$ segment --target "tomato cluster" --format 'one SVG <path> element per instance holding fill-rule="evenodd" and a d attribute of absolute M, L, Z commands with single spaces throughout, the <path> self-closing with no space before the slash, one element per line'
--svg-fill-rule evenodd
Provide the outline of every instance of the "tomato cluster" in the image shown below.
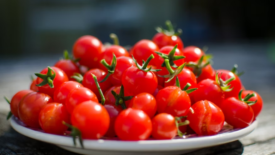
<path fill-rule="evenodd" d="M 128 51 L 123 47 L 119 45 L 118 38 L 112 33 L 111 37 L 114 41 L 114 45 L 105 46 L 96 37 L 88 35 L 81 37 L 74 42 L 72 53 L 74 58 L 69 58 L 68 52 L 64 53 L 65 58 L 56 62 L 54 66 L 46 67 L 39 73 L 34 74 L 38 77 L 30 84 L 30 89 L 17 92 L 10 101 L 11 113 L 28 127 L 36 129 L 40 128 L 47 133 L 56 134 L 69 134 L 80 139 L 86 139 L 113 138 L 117 137 L 121 140 L 128 140 L 132 141 L 145 140 L 150 137 L 156 139 L 172 139 L 177 136 L 194 132 L 198 135 L 214 135 L 220 132 L 225 122 L 237 129 L 249 126 L 259 114 L 263 105 L 260 95 L 253 91 L 245 89 L 236 70 L 237 66 L 230 70 L 216 70 L 212 68 L 209 58 L 202 49 L 194 46 L 185 47 L 179 36 L 179 32 L 175 32 L 170 22 L 166 22 L 168 30 L 157 28 L 158 32 L 151 41 L 144 39 L 139 41 Z"/>

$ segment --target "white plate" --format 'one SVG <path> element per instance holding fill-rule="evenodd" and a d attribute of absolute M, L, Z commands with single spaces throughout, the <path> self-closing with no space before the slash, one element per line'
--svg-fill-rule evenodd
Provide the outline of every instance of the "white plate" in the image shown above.
<path fill-rule="evenodd" d="M 180 138 L 169 140 L 147 140 L 134 142 L 115 140 L 102 140 L 104 139 L 96 140 L 83 140 L 85 149 L 82 149 L 78 143 L 76 147 L 73 144 L 72 138 L 67 136 L 63 136 L 44 133 L 43 131 L 34 130 L 26 127 L 22 125 L 20 121 L 13 116 L 10 120 L 11 125 L 15 130 L 21 134 L 34 139 L 56 145 L 64 149 L 74 152 L 82 154 L 103 154 L 101 155 L 110 154 L 114 155 L 119 154 L 151 154 L 149 155 L 157 154 L 155 155 L 164 154 L 180 154 L 203 148 L 231 142 L 240 138 L 248 134 L 254 130 L 257 125 L 257 121 L 255 121 L 249 126 L 245 128 L 237 130 L 231 130 L 225 129 L 218 134 L 213 136 L 190 137 Z"/>

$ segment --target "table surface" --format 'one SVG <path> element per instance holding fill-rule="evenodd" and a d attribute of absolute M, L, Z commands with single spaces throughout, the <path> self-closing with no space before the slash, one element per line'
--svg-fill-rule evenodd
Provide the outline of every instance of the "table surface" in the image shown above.
<path fill-rule="evenodd" d="M 264 101 L 264 106 L 262 111 L 258 118 L 259 121 L 258 126 L 253 132 L 237 141 L 217 146 L 201 149 L 187 154 L 196 154 L 200 155 L 205 154 L 236 155 L 238 154 L 257 155 L 266 155 L 275 154 L 275 105 L 273 98 L 275 87 L 275 82 L 272 81 L 275 79 L 275 66 L 272 62 L 267 52 L 258 52 L 261 50 L 265 51 L 267 49 L 266 45 L 249 45 L 233 45 L 213 46 L 209 52 L 214 55 L 214 62 L 213 67 L 216 69 L 229 69 L 236 63 L 239 65 L 240 71 L 244 70 L 246 72 L 241 79 L 246 89 L 251 89 L 257 91 L 262 97 Z M 0 95 L 1 97 L 5 96 L 11 98 L 17 91 L 29 88 L 30 81 L 30 77 L 33 73 L 38 72 L 45 67 L 53 65 L 62 54 L 52 57 L 43 56 L 42 58 L 33 57 L 11 58 L 0 58 L 0 72 L 2 73 L 0 76 Z M 61 155 L 65 155 L 75 154 L 64 150 L 56 146 L 31 139 L 22 135 L 21 135 L 11 128 L 9 122 L 5 119 L 10 107 L 8 105 L 4 99 L 0 99 L 0 154 L 3 155 L 23 154 L 32 155 L 52 155 L 56 154 Z"/>

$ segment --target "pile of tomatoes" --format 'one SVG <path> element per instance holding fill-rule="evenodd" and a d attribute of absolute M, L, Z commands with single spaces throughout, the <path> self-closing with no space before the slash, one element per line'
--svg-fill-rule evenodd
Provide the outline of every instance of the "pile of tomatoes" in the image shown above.
<path fill-rule="evenodd" d="M 150 40 L 145 39 L 138 41 L 128 52 L 124 47 L 120 46 L 116 35 L 110 34 L 115 44 L 107 46 L 102 44 L 100 40 L 93 36 L 88 35 L 78 38 L 73 46 L 72 52 L 73 58 L 69 56 L 68 52 L 64 52 L 64 59 L 58 61 L 52 66 L 46 67 L 39 73 L 34 74 L 38 77 L 30 84 L 30 89 L 17 92 L 12 98 L 10 102 L 11 113 L 8 117 L 12 115 L 22 121 L 28 128 L 41 129 L 47 133 L 62 135 L 71 135 L 80 140 L 84 139 L 115 138 L 132 141 L 145 140 L 149 138 L 158 139 L 170 139 L 187 134 L 194 133 L 201 136 L 214 135 L 220 132 L 226 122 L 234 128 L 243 128 L 249 126 L 259 114 L 263 106 L 263 102 L 259 94 L 251 90 L 245 90 L 238 76 L 236 64 L 232 70 L 216 70 L 212 68 L 210 58 L 202 49 L 194 46 L 184 47 L 182 40 L 178 37 L 179 33 L 175 31 L 171 23 L 167 20 L 168 31 L 157 27 L 158 33 Z"/>

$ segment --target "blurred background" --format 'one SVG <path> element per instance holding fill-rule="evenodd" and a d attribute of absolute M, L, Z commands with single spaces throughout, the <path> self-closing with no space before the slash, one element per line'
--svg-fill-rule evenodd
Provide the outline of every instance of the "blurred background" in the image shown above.
<path fill-rule="evenodd" d="M 51 65 L 61 57 L 64 50 L 66 49 L 70 51 L 76 39 L 83 35 L 89 34 L 98 37 L 103 43 L 112 41 L 109 37 L 109 33 L 116 33 L 120 39 L 120 44 L 125 46 L 134 44 L 141 39 L 151 39 L 156 32 L 155 27 L 164 25 L 165 20 L 170 20 L 178 28 L 183 30 L 181 37 L 185 45 L 195 45 L 201 47 L 207 46 L 209 50 L 206 52 L 214 55 L 214 68 L 218 69 L 222 68 L 226 69 L 230 69 L 234 64 L 238 63 L 240 71 L 247 72 L 241 77 L 246 88 L 261 91 L 268 96 L 272 97 L 273 92 L 275 75 L 275 19 L 274 21 L 275 10 L 270 1 L 240 0 L 221 1 L 217 0 L 115 0 L 4 0 L 0 0 L 0 53 L 0 71 L 5 70 L 5 74 L 0 75 L 7 77 L 19 75 L 28 79 L 29 75 L 39 71 L 47 65 Z M 3 87 L 7 82 L 2 78 L 0 81 L 0 87 Z M 17 69 L 16 73 L 13 69 Z"/>

